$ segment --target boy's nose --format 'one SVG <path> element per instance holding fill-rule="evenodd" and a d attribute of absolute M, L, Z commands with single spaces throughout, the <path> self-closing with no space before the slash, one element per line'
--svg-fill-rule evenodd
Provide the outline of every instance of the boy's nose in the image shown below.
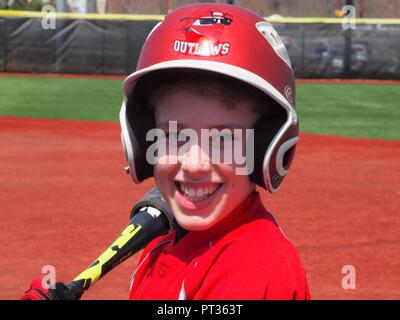
<path fill-rule="evenodd" d="M 181 169 L 193 175 L 198 174 L 202 174 L 209 171 L 211 167 L 211 163 L 209 155 L 203 150 L 199 144 L 192 144 L 183 154 L 179 156 L 179 161 L 181 165 Z"/>

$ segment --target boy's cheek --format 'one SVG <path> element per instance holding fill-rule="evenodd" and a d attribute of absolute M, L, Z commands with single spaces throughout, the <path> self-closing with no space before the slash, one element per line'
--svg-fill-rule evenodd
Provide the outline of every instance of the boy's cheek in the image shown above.
<path fill-rule="evenodd" d="M 156 166 L 160 167 L 167 166 L 173 166 L 178 164 L 178 159 L 176 156 L 167 154 L 163 154 L 165 155 L 159 155 L 156 162 Z M 167 169 L 169 168 L 164 168 Z"/>
<path fill-rule="evenodd" d="M 163 180 L 166 180 L 168 176 L 176 167 L 176 165 L 172 164 L 170 164 L 172 163 L 167 161 L 171 159 L 164 159 L 164 161 L 158 161 L 154 167 L 154 176 L 160 180 L 160 182 L 166 182 Z"/>
<path fill-rule="evenodd" d="M 154 166 L 154 177 L 158 188 L 161 193 L 165 199 L 173 197 L 173 182 L 179 167 L 177 163 L 177 159 L 172 157 L 168 158 L 163 158 L 158 161 Z"/>

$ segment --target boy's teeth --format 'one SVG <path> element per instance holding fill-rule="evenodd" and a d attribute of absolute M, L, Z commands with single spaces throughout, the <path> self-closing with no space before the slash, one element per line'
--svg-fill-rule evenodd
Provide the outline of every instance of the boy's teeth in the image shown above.
<path fill-rule="evenodd" d="M 182 193 L 192 201 L 199 201 L 203 200 L 207 198 L 216 191 L 216 190 L 219 186 L 219 184 L 216 184 L 212 186 L 208 187 L 200 188 L 196 188 L 196 189 L 188 187 L 181 183 L 179 183 L 180 191 L 181 189 Z"/>
<path fill-rule="evenodd" d="M 205 192 L 203 192 L 203 189 L 197 189 L 196 193 L 196 197 L 198 198 L 202 197 Z"/>

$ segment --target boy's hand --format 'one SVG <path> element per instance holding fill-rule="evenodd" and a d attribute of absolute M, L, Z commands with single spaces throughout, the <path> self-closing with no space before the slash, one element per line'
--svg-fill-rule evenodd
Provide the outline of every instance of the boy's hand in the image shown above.
<path fill-rule="evenodd" d="M 47 289 L 43 287 L 42 283 L 42 279 L 38 278 L 33 280 L 28 291 L 26 291 L 24 295 L 19 300 L 78 300 L 79 298 L 73 293 L 71 289 L 61 282 L 57 282 L 54 289 Z"/>

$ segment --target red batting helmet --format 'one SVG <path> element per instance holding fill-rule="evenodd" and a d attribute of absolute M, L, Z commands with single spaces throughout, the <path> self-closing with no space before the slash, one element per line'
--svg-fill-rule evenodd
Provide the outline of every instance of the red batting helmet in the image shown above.
<path fill-rule="evenodd" d="M 277 191 L 290 166 L 298 139 L 299 126 L 295 108 L 295 81 L 287 51 L 273 27 L 261 17 L 247 9 L 225 4 L 196 4 L 182 7 L 168 14 L 163 21 L 156 25 L 148 37 L 141 51 L 136 71 L 126 78 L 123 86 L 124 98 L 120 114 L 120 120 L 122 132 L 122 140 L 131 176 L 136 184 L 153 175 L 153 168 L 146 160 L 146 152 L 148 145 L 145 140 L 147 130 L 151 129 L 154 124 L 150 118 L 145 116 L 145 112 L 134 112 L 138 105 L 134 103 L 135 96 L 131 94 L 135 85 L 142 76 L 153 72 L 167 69 L 186 68 L 213 72 L 234 78 L 251 85 L 264 93 L 274 100 L 277 108 L 283 108 L 285 116 L 283 120 L 272 125 L 262 120 L 255 127 L 255 145 L 254 170 L 250 177 L 256 183 L 272 192 Z"/>

